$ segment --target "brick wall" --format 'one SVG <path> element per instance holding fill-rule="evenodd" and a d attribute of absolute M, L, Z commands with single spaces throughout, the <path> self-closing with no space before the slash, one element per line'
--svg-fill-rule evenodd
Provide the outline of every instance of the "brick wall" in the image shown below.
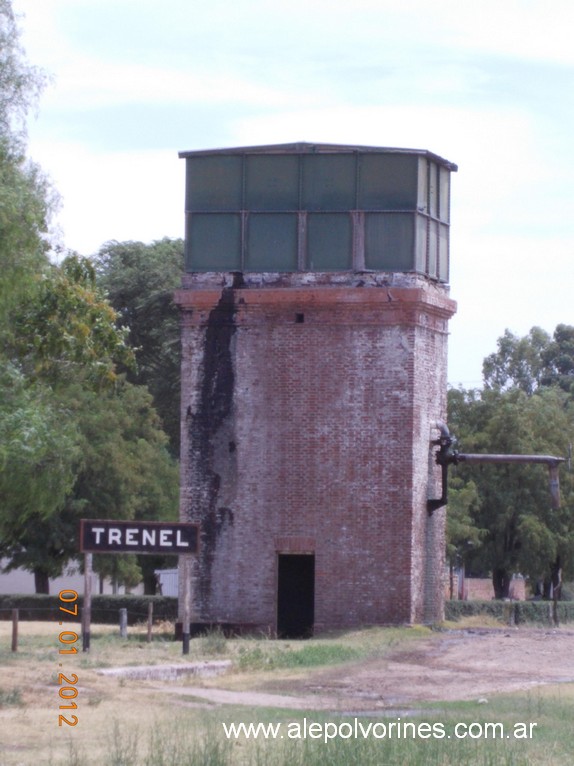
<path fill-rule="evenodd" d="M 426 497 L 440 495 L 436 467 L 428 462 L 433 422 L 445 419 L 447 322 L 455 308 L 444 287 L 407 275 L 368 275 L 360 286 L 355 276 L 287 275 L 259 275 L 247 283 L 227 275 L 185 276 L 184 288 L 176 294 L 183 315 L 181 518 L 202 523 L 201 550 L 193 568 L 193 620 L 251 623 L 276 628 L 278 553 L 313 553 L 315 557 L 315 629 L 441 619 L 443 606 L 444 511 L 426 514 Z"/>
<path fill-rule="evenodd" d="M 491 578 L 471 578 L 467 577 L 462 581 L 463 595 L 464 600 L 490 600 L 494 599 L 494 588 Z M 512 600 L 520 600 L 522 601 L 526 599 L 526 584 L 524 579 L 520 578 L 514 578 L 511 582 L 509 595 Z M 456 600 L 459 596 L 459 578 L 455 576 L 453 596 Z M 447 582 L 447 588 L 444 592 L 449 596 L 450 587 Z"/>

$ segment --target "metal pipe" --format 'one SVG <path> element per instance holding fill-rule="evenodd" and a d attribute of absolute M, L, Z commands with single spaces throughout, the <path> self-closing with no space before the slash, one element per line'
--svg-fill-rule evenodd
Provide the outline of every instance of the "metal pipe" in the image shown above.
<path fill-rule="evenodd" d="M 430 443 L 434 446 L 440 447 L 436 454 L 436 463 L 442 467 L 442 493 L 440 498 L 427 500 L 427 507 L 429 514 L 447 504 L 447 470 L 449 465 L 465 462 L 471 464 L 499 464 L 503 463 L 518 464 L 544 464 L 548 466 L 549 474 L 549 484 L 552 501 L 552 507 L 556 509 L 560 507 L 560 493 L 558 467 L 566 459 L 550 455 L 483 454 L 461 453 L 456 450 L 456 437 L 450 433 L 447 425 L 441 421 L 437 421 L 434 426 L 440 431 L 440 438 Z"/>
<path fill-rule="evenodd" d="M 486 454 L 456 453 L 456 462 L 479 463 L 537 463 L 556 467 L 561 463 L 566 459 L 548 455 L 531 455 L 509 454 Z"/>
<path fill-rule="evenodd" d="M 559 509 L 561 501 L 558 468 L 561 463 L 565 462 L 565 458 L 547 455 L 520 455 L 490 454 L 492 455 L 480 454 L 457 453 L 456 458 L 456 462 L 462 462 L 478 464 L 494 464 L 498 463 L 525 464 L 547 464 L 549 473 L 549 488 L 551 496 L 551 504 L 553 509 Z"/>

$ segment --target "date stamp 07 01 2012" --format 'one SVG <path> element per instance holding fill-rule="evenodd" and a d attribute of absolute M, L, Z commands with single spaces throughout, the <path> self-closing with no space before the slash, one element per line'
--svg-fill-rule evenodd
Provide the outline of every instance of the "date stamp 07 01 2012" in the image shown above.
<path fill-rule="evenodd" d="M 78 695 L 78 690 L 76 686 L 79 677 L 74 673 L 69 673 L 70 678 L 60 671 L 58 677 L 60 702 L 59 710 L 77 710 L 75 699 Z M 60 611 L 76 617 L 78 616 L 78 593 L 74 590 L 61 590 L 59 594 L 60 606 Z M 59 633 L 59 655 L 77 654 L 77 647 L 72 645 L 78 641 L 78 634 L 71 630 L 64 630 Z M 78 725 L 78 716 L 70 714 L 59 714 L 58 725 L 66 724 L 70 726 Z M 62 620 L 58 624 L 62 626 Z M 62 663 L 58 663 L 61 668 Z"/>

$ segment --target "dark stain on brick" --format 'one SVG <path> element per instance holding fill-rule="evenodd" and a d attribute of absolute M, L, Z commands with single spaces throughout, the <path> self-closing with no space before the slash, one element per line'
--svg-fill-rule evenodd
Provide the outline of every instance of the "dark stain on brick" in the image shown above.
<path fill-rule="evenodd" d="M 190 413 L 188 420 L 190 431 L 190 464 L 194 481 L 193 513 L 201 519 L 200 573 L 198 598 L 200 609 L 207 603 L 211 586 L 211 572 L 218 538 L 226 523 L 233 524 L 233 514 L 230 509 L 218 507 L 218 498 L 221 485 L 221 476 L 215 469 L 215 446 L 218 434 L 233 414 L 233 398 L 235 381 L 232 348 L 232 341 L 236 328 L 235 320 L 236 310 L 233 288 L 225 288 L 217 305 L 210 313 L 206 325 L 201 372 L 199 404 L 195 413 Z"/>

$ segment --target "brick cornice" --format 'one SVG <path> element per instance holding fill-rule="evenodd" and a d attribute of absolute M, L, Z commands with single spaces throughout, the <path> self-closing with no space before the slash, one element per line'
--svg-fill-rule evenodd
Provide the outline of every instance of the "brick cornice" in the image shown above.
<path fill-rule="evenodd" d="M 243 289 L 225 288 L 233 292 L 235 306 L 248 308 L 252 306 L 271 307 L 290 307 L 295 305 L 303 308 L 344 306 L 377 307 L 383 310 L 388 310 L 400 305 L 417 306 L 433 310 L 449 319 L 456 311 L 457 304 L 444 293 L 437 290 L 426 290 L 420 287 L 406 288 L 392 287 L 384 288 L 330 287 L 272 288 Z M 184 311 L 195 310 L 210 310 L 218 305 L 224 290 L 203 289 L 201 290 L 187 289 L 176 290 L 174 295 L 175 301 Z"/>

